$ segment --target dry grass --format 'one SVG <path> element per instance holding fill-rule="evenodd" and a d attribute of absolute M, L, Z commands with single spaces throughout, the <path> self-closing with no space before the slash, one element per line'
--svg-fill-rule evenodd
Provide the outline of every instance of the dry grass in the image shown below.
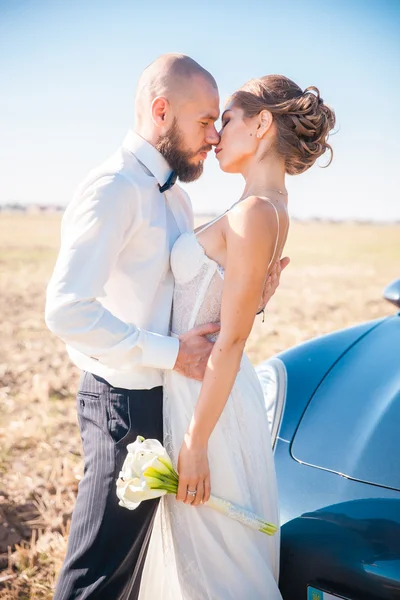
<path fill-rule="evenodd" d="M 76 418 L 74 397 L 79 375 L 66 356 L 63 344 L 47 331 L 43 319 L 45 288 L 53 266 L 59 242 L 59 216 L 23 215 L 0 215 L 0 268 L 1 302 L 0 395 L 1 405 L 0 440 L 0 597 L 5 600 L 49 600 L 65 551 L 69 524 L 79 480 L 82 474 L 81 448 Z M 307 224 L 293 223 L 286 252 L 293 260 L 282 279 L 280 290 L 270 303 L 264 325 L 258 317 L 248 344 L 248 354 L 256 362 L 311 337 L 359 322 L 394 313 L 394 309 L 381 298 L 382 287 L 399 276 L 399 252 L 400 226 L 379 226 L 348 224 Z"/>

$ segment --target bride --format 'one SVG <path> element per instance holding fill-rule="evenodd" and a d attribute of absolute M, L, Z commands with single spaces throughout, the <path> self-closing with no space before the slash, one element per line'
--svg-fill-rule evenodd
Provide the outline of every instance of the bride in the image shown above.
<path fill-rule="evenodd" d="M 174 371 L 166 371 L 164 381 L 164 444 L 178 470 L 180 478 L 177 497 L 165 496 L 160 503 L 145 564 L 139 596 L 140 600 L 274 600 L 281 598 L 278 586 L 280 532 L 271 537 L 250 529 L 203 505 L 212 493 L 250 510 L 275 524 L 279 523 L 277 488 L 268 422 L 262 391 L 255 372 L 244 352 L 245 343 L 251 331 L 266 278 L 284 248 L 289 226 L 288 205 L 285 176 L 303 173 L 327 150 L 332 151 L 326 140 L 335 122 L 334 112 L 322 100 L 316 87 L 303 90 L 288 78 L 276 74 L 249 81 L 232 96 L 223 112 L 220 139 L 215 151 L 221 169 L 228 173 L 240 173 L 246 181 L 242 195 L 224 214 L 192 233 L 184 233 L 176 241 L 171 254 L 171 266 L 175 279 L 172 321 L 172 334 L 182 338 L 194 326 L 211 322 L 222 323 L 201 384 Z"/>

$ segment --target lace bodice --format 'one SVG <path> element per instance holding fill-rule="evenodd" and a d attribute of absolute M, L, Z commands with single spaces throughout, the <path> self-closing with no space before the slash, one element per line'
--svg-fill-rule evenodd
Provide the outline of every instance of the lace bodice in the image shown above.
<path fill-rule="evenodd" d="M 171 267 L 175 280 L 175 285 L 173 301 L 172 322 L 172 334 L 179 335 L 198 325 L 219 322 L 221 305 L 224 269 L 206 255 L 195 234 L 187 232 L 182 234 L 175 243 L 171 252 Z"/>
<path fill-rule="evenodd" d="M 172 335 L 179 335 L 198 325 L 220 322 L 220 315 L 224 274 L 223 268 L 214 260 L 208 257 L 194 232 L 184 232 L 176 241 L 171 252 L 171 267 L 175 280 L 171 328 Z M 276 215 L 278 228 L 275 246 L 268 268 L 270 267 L 275 258 L 278 247 L 280 225 L 278 212 L 276 207 L 269 198 L 263 198 L 273 206 Z M 200 229 L 198 234 L 211 226 L 241 201 L 237 201 L 233 206 Z M 210 338 L 215 339 L 216 335 Z"/>

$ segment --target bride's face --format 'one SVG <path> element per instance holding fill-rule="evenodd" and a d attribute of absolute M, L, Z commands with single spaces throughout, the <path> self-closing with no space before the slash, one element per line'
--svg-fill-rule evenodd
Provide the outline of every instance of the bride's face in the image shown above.
<path fill-rule="evenodd" d="M 257 148 L 256 136 L 257 126 L 257 117 L 250 119 L 244 118 L 244 111 L 230 103 L 226 107 L 221 119 L 222 127 L 220 131 L 220 141 L 215 150 L 217 159 L 220 167 L 224 172 L 233 173 L 241 173 L 250 160 L 254 159 Z"/>

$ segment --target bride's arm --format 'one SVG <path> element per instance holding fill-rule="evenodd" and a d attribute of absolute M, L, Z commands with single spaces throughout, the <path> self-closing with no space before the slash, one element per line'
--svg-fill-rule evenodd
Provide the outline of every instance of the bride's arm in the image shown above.
<path fill-rule="evenodd" d="M 180 480 L 177 499 L 196 505 L 209 499 L 210 487 L 207 453 L 208 440 L 225 406 L 238 372 L 245 344 L 251 331 L 263 289 L 267 271 L 274 250 L 278 227 L 275 212 L 271 205 L 262 200 L 252 197 L 241 203 L 229 213 L 226 229 L 226 261 L 221 310 L 221 328 L 219 337 L 214 346 L 208 362 L 199 398 L 197 403 L 180 452 L 178 466 Z M 195 497 L 186 494 L 186 489 L 198 491 Z"/>

